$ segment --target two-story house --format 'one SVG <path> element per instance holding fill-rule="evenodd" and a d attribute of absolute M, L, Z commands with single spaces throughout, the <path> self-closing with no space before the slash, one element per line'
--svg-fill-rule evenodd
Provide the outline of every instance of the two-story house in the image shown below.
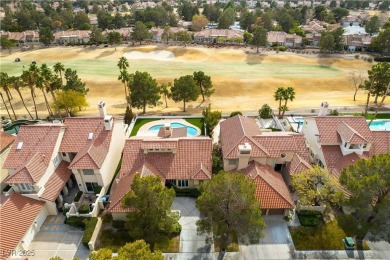
<path fill-rule="evenodd" d="M 220 123 L 220 140 L 222 148 L 223 162 L 223 167 L 225 171 L 236 171 L 241 172 L 253 179 L 256 185 L 256 196 L 261 204 L 265 214 L 287 214 L 288 210 L 295 207 L 283 177 L 283 175 L 288 183 L 291 175 L 312 168 L 308 162 L 309 157 L 305 142 L 303 135 L 289 132 L 261 132 L 259 127 L 253 119 L 238 115 Z"/>
<path fill-rule="evenodd" d="M 81 191 L 88 193 L 93 193 L 99 186 L 107 189 L 111 182 L 114 176 L 115 170 L 119 162 L 125 141 L 124 123 L 122 118 L 115 118 L 107 114 L 105 102 L 99 102 L 99 117 L 71 117 L 64 120 L 65 129 L 66 129 L 59 151 L 63 160 L 69 163 L 69 169 L 71 169 L 77 181 L 78 187 Z"/>
<path fill-rule="evenodd" d="M 121 168 L 117 178 L 114 183 L 111 194 L 111 200 L 109 210 L 112 214 L 114 219 L 126 219 L 126 213 L 129 211 L 121 206 L 121 200 L 130 189 L 135 174 L 138 173 L 142 176 L 157 175 L 161 177 L 164 185 L 167 181 L 179 188 L 193 188 L 198 186 L 204 181 L 210 180 L 212 176 L 212 140 L 208 137 L 186 137 L 186 128 L 173 128 L 167 127 L 161 127 L 157 137 L 133 137 L 127 140 L 124 148 Z"/>

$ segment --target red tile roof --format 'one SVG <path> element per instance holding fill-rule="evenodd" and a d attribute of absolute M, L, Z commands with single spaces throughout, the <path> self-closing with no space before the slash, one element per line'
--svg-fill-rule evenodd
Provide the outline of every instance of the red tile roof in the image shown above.
<path fill-rule="evenodd" d="M 157 174 L 161 176 L 163 181 L 167 179 L 198 180 L 204 180 L 211 179 L 211 174 L 212 160 L 211 156 L 212 152 L 212 139 L 203 137 L 198 137 L 194 138 L 183 138 L 170 140 L 170 142 L 176 141 L 177 149 L 175 153 L 169 152 L 154 152 L 144 153 L 144 148 L 150 149 L 152 141 L 157 144 L 152 147 L 161 147 L 166 150 L 165 145 L 158 145 L 159 141 L 166 145 L 166 139 L 162 139 L 145 140 L 137 138 L 133 138 L 126 140 L 123 154 L 122 165 L 119 175 L 119 182 L 113 190 L 111 198 L 111 202 L 109 210 L 112 212 L 126 212 L 129 210 L 121 208 L 120 201 L 129 190 L 133 179 L 133 175 L 137 172 L 144 176 L 153 174 Z"/>
<path fill-rule="evenodd" d="M 72 173 L 71 170 L 68 169 L 69 163 L 65 161 L 62 161 L 55 170 L 51 177 L 49 179 L 46 183 L 44 187 L 44 191 L 40 197 L 41 198 L 50 201 L 55 201 L 61 192 L 66 183 L 69 179 Z"/>
<path fill-rule="evenodd" d="M 27 161 L 22 165 L 17 168 L 13 174 L 8 176 L 4 181 L 4 182 L 9 184 L 16 183 L 28 183 L 30 184 L 37 183 L 46 171 L 49 159 L 48 161 L 41 153 L 36 153 L 31 159 Z"/>
<path fill-rule="evenodd" d="M 328 170 L 330 171 L 335 168 L 337 163 L 343 156 L 341 149 L 339 145 L 322 145 L 321 148 L 324 156 L 325 162 L 323 162 Z"/>
<path fill-rule="evenodd" d="M 12 146 L 3 167 L 5 169 L 15 169 L 32 159 L 33 156 L 38 153 L 46 158 L 45 162 L 47 166 L 50 162 L 52 154 L 53 154 L 55 145 L 59 136 L 60 130 L 63 125 L 53 124 L 46 124 L 42 125 L 38 124 L 39 125 L 27 125 L 21 126 L 18 134 L 15 141 Z M 20 142 L 23 142 L 21 149 L 17 150 L 16 148 Z"/>
<path fill-rule="evenodd" d="M 1 152 L 5 149 L 10 145 L 12 144 L 12 143 L 16 138 L 16 137 L 7 133 L 0 131 L 0 152 Z"/>
<path fill-rule="evenodd" d="M 321 117 L 314 117 L 319 132 L 319 136 L 321 144 L 341 144 L 341 140 L 338 131 L 339 126 L 344 123 L 354 130 L 358 134 L 369 143 L 373 141 L 371 132 L 366 121 L 364 117 L 346 116 L 325 116 Z"/>
<path fill-rule="evenodd" d="M 263 165 L 253 161 L 249 163 L 249 166 L 244 169 L 240 170 L 240 171 L 250 178 L 253 179 L 256 187 L 256 199 L 260 202 L 262 209 L 290 209 L 295 207 L 295 206 L 288 189 L 280 173 L 275 172 L 271 167 L 267 165 Z"/>
<path fill-rule="evenodd" d="M 342 123 L 338 125 L 337 132 L 339 133 L 340 137 L 346 141 L 351 144 L 366 144 L 367 142 L 358 132 L 343 121 Z"/>
<path fill-rule="evenodd" d="M 178 140 L 176 139 L 166 140 L 159 140 L 155 139 L 147 140 L 148 139 L 144 140 L 141 146 L 142 151 L 143 150 L 152 149 L 177 149 L 178 144 Z"/>
<path fill-rule="evenodd" d="M 372 131 L 372 133 L 374 141 L 370 149 L 369 154 L 371 156 L 378 154 L 390 153 L 390 131 Z"/>
<path fill-rule="evenodd" d="M 299 173 L 312 168 L 312 167 L 310 164 L 297 154 L 294 154 L 294 155 L 291 161 L 286 164 L 286 166 L 290 175 Z"/>
<path fill-rule="evenodd" d="M 102 165 L 108 152 L 113 130 L 116 124 L 114 123 L 111 130 L 105 130 L 104 121 L 103 117 L 79 117 L 77 118 L 66 118 L 64 122 L 66 129 L 60 148 L 60 152 L 78 153 L 75 158 L 74 158 L 69 167 L 72 169 L 99 169 Z M 92 133 L 92 140 L 88 139 L 90 133 Z"/>
<path fill-rule="evenodd" d="M 8 196 L 2 195 L 0 198 L 0 228 L 1 232 L 0 239 L 0 247 L 3 252 L 10 252 L 10 250 L 14 250 L 40 212 L 45 202 L 40 201 L 29 198 L 14 192 L 13 194 Z M 5 259 L 4 255 L 0 255 L 0 259 Z"/>

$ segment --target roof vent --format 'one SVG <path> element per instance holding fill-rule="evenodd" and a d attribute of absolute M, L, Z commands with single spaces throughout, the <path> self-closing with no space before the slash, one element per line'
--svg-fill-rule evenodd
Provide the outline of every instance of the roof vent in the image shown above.
<path fill-rule="evenodd" d="M 88 140 L 92 140 L 93 138 L 93 134 L 91 131 L 88 135 Z"/>
<path fill-rule="evenodd" d="M 23 142 L 19 142 L 16 148 L 17 150 L 21 150 L 22 146 L 23 146 Z"/>

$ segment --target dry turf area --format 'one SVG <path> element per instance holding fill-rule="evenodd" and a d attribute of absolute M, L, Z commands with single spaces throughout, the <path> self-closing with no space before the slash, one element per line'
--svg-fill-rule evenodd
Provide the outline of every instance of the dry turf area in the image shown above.
<path fill-rule="evenodd" d="M 96 104 L 101 100 L 106 100 L 108 112 L 112 114 L 123 114 L 125 109 L 124 86 L 117 79 L 119 73 L 117 62 L 120 57 L 133 51 L 148 53 L 155 50 L 155 58 L 149 54 L 147 59 L 140 58 L 140 54 L 136 55 L 137 59 L 130 59 L 130 72 L 141 71 L 148 71 L 159 83 L 172 81 L 176 78 L 201 70 L 211 76 L 215 89 L 215 94 L 199 108 L 200 100 L 188 103 L 188 113 L 199 113 L 203 107 L 211 103 L 213 108 L 225 112 L 239 110 L 245 112 L 256 111 L 266 102 L 276 109 L 278 104 L 273 100 L 273 94 L 277 87 L 284 86 L 294 87 L 296 91 L 296 99 L 288 105 L 291 109 L 306 108 L 318 108 L 322 101 L 327 100 L 331 106 L 358 106 L 364 103 L 365 96 L 362 91 L 358 92 L 357 101 L 352 101 L 353 89 L 349 81 L 349 74 L 355 70 L 366 74 L 373 64 L 360 59 L 356 60 L 353 55 L 341 57 L 323 58 L 313 54 L 305 55 L 291 53 L 261 52 L 257 55 L 252 48 L 214 48 L 187 46 L 153 46 L 131 47 L 122 46 L 117 48 L 109 47 L 53 47 L 14 53 L 2 52 L 0 62 L 1 70 L 11 75 L 20 75 L 24 67 L 27 69 L 31 61 L 36 61 L 38 66 L 42 63 L 52 65 L 57 62 L 62 62 L 65 66 L 76 70 L 81 78 L 90 90 L 87 96 L 89 107 L 79 113 L 83 115 L 93 115 L 98 113 Z M 182 109 L 182 102 L 176 103 L 170 100 L 166 109 L 164 104 L 154 108 L 147 108 L 147 112 L 156 113 L 179 113 Z M 17 93 L 13 91 L 13 104 L 18 114 L 25 114 Z M 45 107 L 42 94 L 37 92 L 41 117 L 45 116 Z M 170 52 L 175 56 L 161 59 L 157 56 L 161 50 L 165 52 Z M 27 104 L 32 110 L 32 100 L 28 97 Z M 1 103 L 1 113 L 5 114 L 4 105 Z M 22 62 L 14 62 L 16 56 L 20 58 Z M 24 96 L 29 96 L 26 88 Z"/>

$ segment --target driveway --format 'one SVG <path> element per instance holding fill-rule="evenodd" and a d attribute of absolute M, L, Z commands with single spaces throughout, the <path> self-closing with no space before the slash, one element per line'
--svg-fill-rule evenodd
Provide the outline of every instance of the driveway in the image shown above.
<path fill-rule="evenodd" d="M 77 228 L 64 224 L 65 216 L 61 215 L 55 216 L 48 216 L 37 235 L 31 243 L 28 250 L 36 251 L 34 257 L 29 257 L 30 260 L 43 260 L 55 256 L 59 256 L 65 260 L 71 260 L 75 257 L 77 257 L 81 260 L 87 259 L 89 255 L 89 250 L 85 248 L 81 242 L 82 237 L 84 232 Z"/>
<path fill-rule="evenodd" d="M 214 247 L 205 243 L 206 236 L 198 234 L 196 228 L 196 221 L 200 219 L 200 215 L 199 211 L 195 206 L 195 199 L 186 197 L 177 197 L 173 199 L 172 210 L 179 210 L 181 216 L 179 222 L 182 226 L 182 230 L 180 236 L 180 254 L 164 254 L 166 257 L 166 259 L 178 259 L 183 260 L 190 259 L 194 260 L 199 259 L 205 260 L 210 259 L 214 259 Z"/>
<path fill-rule="evenodd" d="M 240 255 L 240 259 L 249 259 L 253 260 L 262 259 L 291 259 L 292 241 L 288 230 L 287 223 L 282 217 L 277 215 L 273 216 L 263 216 L 267 226 L 263 231 L 264 237 L 260 239 L 260 244 L 249 245 L 239 244 Z"/>

